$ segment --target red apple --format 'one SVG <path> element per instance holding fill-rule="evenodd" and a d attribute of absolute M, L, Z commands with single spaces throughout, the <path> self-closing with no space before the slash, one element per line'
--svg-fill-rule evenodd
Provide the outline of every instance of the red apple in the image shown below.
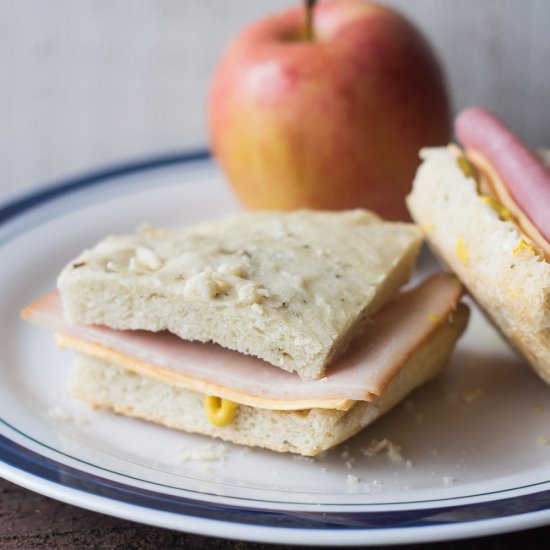
<path fill-rule="evenodd" d="M 230 44 L 216 71 L 209 99 L 209 123 L 214 153 L 245 207 L 283 210 L 307 207 L 320 209 L 369 208 L 389 219 L 408 218 L 404 200 L 419 162 L 418 153 L 420 147 L 447 143 L 450 130 L 449 106 L 443 77 L 435 55 L 421 33 L 401 15 L 389 8 L 359 0 L 331 0 L 317 5 L 313 19 L 314 37 L 309 41 L 304 35 L 304 11 L 301 7 L 270 17 L 247 28 Z"/>

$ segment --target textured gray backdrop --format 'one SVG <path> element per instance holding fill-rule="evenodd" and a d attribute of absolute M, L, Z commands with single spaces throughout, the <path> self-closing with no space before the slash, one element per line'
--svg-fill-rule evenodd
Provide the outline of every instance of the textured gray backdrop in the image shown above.
<path fill-rule="evenodd" d="M 0 201 L 54 180 L 106 164 L 207 144 L 204 109 L 209 80 L 225 43 L 244 25 L 272 11 L 294 4 L 299 0 L 0 0 Z M 533 146 L 550 144 L 550 0 L 386 0 L 404 12 L 423 29 L 439 53 L 447 73 L 455 110 L 474 102 L 494 109 Z"/>

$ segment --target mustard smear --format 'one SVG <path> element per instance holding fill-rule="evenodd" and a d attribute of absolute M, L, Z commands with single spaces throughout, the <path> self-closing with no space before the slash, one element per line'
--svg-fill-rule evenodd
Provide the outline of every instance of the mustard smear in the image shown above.
<path fill-rule="evenodd" d="M 537 252 L 534 246 L 525 241 L 524 239 L 520 239 L 520 240 L 513 250 L 512 253 L 515 255 L 523 251 L 528 251 L 532 253 L 533 255 L 537 255 Z"/>
<path fill-rule="evenodd" d="M 463 237 L 461 236 L 458 240 L 456 246 L 456 252 L 459 259 L 465 267 L 466 266 L 468 265 L 468 252 Z"/>
<path fill-rule="evenodd" d="M 505 221 L 512 221 L 512 215 L 509 209 L 504 206 L 497 200 L 491 197 L 484 195 L 479 196 L 483 202 L 489 206 L 494 210 L 495 210 L 498 215 L 500 220 Z"/>
<path fill-rule="evenodd" d="M 457 157 L 457 164 L 460 170 L 461 170 L 465 177 L 469 178 L 476 179 L 474 173 L 474 172 L 472 167 L 466 158 L 461 154 L 461 155 Z"/>
<path fill-rule="evenodd" d="M 225 426 L 231 423 L 235 415 L 238 404 L 232 401 L 215 396 L 206 395 L 204 401 L 205 412 L 208 420 L 214 425 L 221 427 Z"/>

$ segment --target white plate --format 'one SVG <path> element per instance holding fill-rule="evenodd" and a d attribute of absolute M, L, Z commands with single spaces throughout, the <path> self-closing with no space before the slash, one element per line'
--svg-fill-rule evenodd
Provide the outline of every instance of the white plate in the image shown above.
<path fill-rule="evenodd" d="M 187 224 L 239 208 L 222 179 L 205 154 L 163 159 L 106 172 L 53 187 L 0 209 L 0 287 L 2 291 L 0 322 L 0 475 L 40 493 L 83 507 L 148 524 L 216 536 L 257 541 L 317 545 L 385 544 L 449 539 L 508 531 L 550 523 L 550 391 L 506 346 L 475 309 L 470 326 L 445 373 L 350 442 L 314 460 L 226 445 L 227 457 L 219 462 L 181 462 L 182 450 L 213 444 L 209 440 L 103 412 L 92 411 L 66 393 L 64 382 L 72 353 L 55 349 L 50 333 L 19 321 L 18 310 L 53 287 L 58 271 L 82 249 L 111 232 L 129 232 L 145 220 L 161 226 Z M 386 438 L 402 446 L 403 462 L 393 462 L 384 454 L 370 457 L 361 452 L 374 441 Z"/>

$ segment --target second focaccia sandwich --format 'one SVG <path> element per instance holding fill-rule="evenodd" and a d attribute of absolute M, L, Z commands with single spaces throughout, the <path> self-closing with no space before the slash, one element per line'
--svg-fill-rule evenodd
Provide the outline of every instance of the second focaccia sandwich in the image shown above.
<path fill-rule="evenodd" d="M 470 108 L 461 113 L 456 122 L 456 134 L 463 148 L 453 146 L 422 151 L 423 163 L 418 170 L 408 202 L 409 209 L 414 220 L 424 228 L 429 244 L 436 254 L 461 280 L 507 338 L 524 356 L 546 382 L 550 384 L 550 152 L 533 153 L 491 113 L 479 108 Z"/>

